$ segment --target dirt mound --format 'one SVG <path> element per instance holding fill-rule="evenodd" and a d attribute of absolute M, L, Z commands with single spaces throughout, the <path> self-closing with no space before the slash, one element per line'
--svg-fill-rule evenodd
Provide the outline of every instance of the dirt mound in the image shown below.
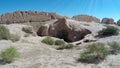
<path fill-rule="evenodd" d="M 14 11 L 16 12 L 8 13 L 4 14 L 0 16 L 0 23 L 10 24 L 11 23 L 18 23 L 31 22 L 40 22 L 49 21 L 49 20 L 62 18 L 64 16 L 61 16 L 55 13 L 42 12 L 34 11 Z"/>
<path fill-rule="evenodd" d="M 97 18 L 92 16 L 86 15 L 75 15 L 77 16 L 73 16 L 72 19 L 74 20 L 87 22 L 95 22 L 99 23 L 100 21 L 101 20 Z"/>
<path fill-rule="evenodd" d="M 115 24 L 114 19 L 110 18 L 103 18 L 101 22 L 101 23 L 106 24 Z"/>

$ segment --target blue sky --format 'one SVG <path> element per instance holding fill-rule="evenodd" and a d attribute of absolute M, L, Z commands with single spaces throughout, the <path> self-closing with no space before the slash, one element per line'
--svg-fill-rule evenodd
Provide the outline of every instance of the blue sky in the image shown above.
<path fill-rule="evenodd" d="M 33 10 L 42 11 L 51 12 L 55 12 L 59 14 L 64 15 L 71 17 L 75 15 L 82 14 L 86 14 L 98 17 L 99 19 L 100 17 L 100 19 L 105 17 L 114 18 L 116 22 L 119 18 L 120 20 L 120 0 L 0 0 L 0 14 L 2 14 L 8 12 L 12 12 L 18 10 Z"/>

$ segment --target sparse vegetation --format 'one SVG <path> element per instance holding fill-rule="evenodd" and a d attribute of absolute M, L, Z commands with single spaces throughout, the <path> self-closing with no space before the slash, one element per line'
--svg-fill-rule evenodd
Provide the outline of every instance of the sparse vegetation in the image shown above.
<path fill-rule="evenodd" d="M 72 44 L 67 44 L 65 47 L 65 49 L 71 49 L 75 46 Z"/>
<path fill-rule="evenodd" d="M 53 41 L 55 40 L 50 37 L 48 36 L 46 37 L 41 41 L 46 44 L 51 45 L 55 44 L 55 45 L 59 46 L 58 49 L 58 50 L 61 49 L 59 50 L 64 49 L 70 49 L 74 47 L 74 45 L 72 44 L 66 44 L 64 40 L 57 40 Z"/>
<path fill-rule="evenodd" d="M 14 42 L 19 40 L 20 38 L 20 37 L 16 35 L 10 34 L 9 29 L 8 29 L 4 26 L 0 25 L 0 40 L 4 39 L 5 40 L 10 40 Z"/>
<path fill-rule="evenodd" d="M 46 37 L 41 41 L 44 43 L 49 45 L 53 45 L 55 42 L 53 38 L 52 40 L 52 38 L 48 36 Z"/>
<path fill-rule="evenodd" d="M 71 49 L 75 46 L 72 44 L 65 44 L 63 45 L 62 45 L 58 48 L 61 49 Z"/>
<path fill-rule="evenodd" d="M 27 33 L 23 36 L 25 37 L 29 37 L 31 35 Z"/>
<path fill-rule="evenodd" d="M 104 36 L 117 35 L 119 34 L 119 29 L 117 27 L 109 26 L 106 28 L 105 28 L 98 32 L 100 36 L 101 35 Z"/>
<path fill-rule="evenodd" d="M 25 37 L 34 36 L 35 38 L 36 34 L 35 33 L 29 34 L 31 33 L 27 33 L 23 36 Z"/>
<path fill-rule="evenodd" d="M 20 36 L 12 34 L 11 33 L 11 37 L 10 40 L 14 42 L 19 41 L 20 37 Z"/>
<path fill-rule="evenodd" d="M 2 61 L 6 63 L 11 63 L 15 58 L 19 56 L 19 55 L 17 51 L 14 47 L 10 47 L 6 49 L 0 54 L 0 56 Z"/>
<path fill-rule="evenodd" d="M 65 41 L 63 40 L 56 40 L 55 43 L 55 45 L 65 45 Z"/>
<path fill-rule="evenodd" d="M 92 63 L 96 61 L 96 57 L 95 59 L 96 56 L 93 55 L 88 52 L 85 52 L 80 54 L 81 59 L 79 59 L 83 62 Z"/>
<path fill-rule="evenodd" d="M 89 63 L 93 63 L 97 62 L 101 60 L 104 60 L 106 58 L 109 53 L 108 49 L 107 49 L 103 43 L 94 43 L 90 45 L 89 46 L 87 51 L 80 54 L 80 59 L 85 62 Z"/>
<path fill-rule="evenodd" d="M 36 35 L 37 37 L 36 33 L 32 33 L 31 35 L 35 37 Z"/>
<path fill-rule="evenodd" d="M 120 53 L 120 47 L 119 43 L 118 43 L 114 41 L 115 42 L 109 42 L 108 44 L 110 47 L 110 51 L 112 54 L 116 54 Z"/>
<path fill-rule="evenodd" d="M 4 26 L 0 25 L 0 40 L 5 39 L 6 40 L 10 39 L 11 36 L 9 30 Z"/>

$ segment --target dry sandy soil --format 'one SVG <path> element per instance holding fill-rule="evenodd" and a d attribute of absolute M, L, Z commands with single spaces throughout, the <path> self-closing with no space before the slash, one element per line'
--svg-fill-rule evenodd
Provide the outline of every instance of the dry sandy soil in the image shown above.
<path fill-rule="evenodd" d="M 35 36 L 24 37 L 25 32 L 22 32 L 21 28 L 26 25 L 14 24 L 10 24 L 12 25 L 6 25 L 10 30 L 10 32 L 14 34 L 18 34 L 22 37 L 21 38 L 20 40 L 16 42 L 12 42 L 9 40 L 1 40 L 0 43 L 0 52 L 6 48 L 12 46 L 13 46 L 17 49 L 20 54 L 20 57 L 15 59 L 15 61 L 9 64 L 0 64 L 0 68 L 120 68 L 120 54 L 116 55 L 110 55 L 102 62 L 98 64 L 89 64 L 78 62 L 79 56 L 80 58 L 80 53 L 85 49 L 86 45 L 91 44 L 89 43 L 83 43 L 77 46 L 76 46 L 72 49 L 56 50 L 54 46 L 49 46 L 45 44 L 41 43 L 41 40 L 45 37 L 37 37 L 39 36 L 33 37 Z M 101 42 L 106 43 L 111 41 L 115 41 L 120 42 L 120 35 L 116 36 L 114 36 L 97 39 L 99 40 L 96 42 Z M 93 23 L 92 25 L 90 24 L 88 24 L 92 26 L 92 28 L 88 27 L 90 29 L 94 31 L 92 32 L 95 32 L 103 28 L 104 28 L 104 26 L 97 23 Z M 84 24 L 86 25 L 85 22 Z M 78 40 L 77 42 L 79 42 Z M 74 43 L 76 43 L 75 41 Z"/>

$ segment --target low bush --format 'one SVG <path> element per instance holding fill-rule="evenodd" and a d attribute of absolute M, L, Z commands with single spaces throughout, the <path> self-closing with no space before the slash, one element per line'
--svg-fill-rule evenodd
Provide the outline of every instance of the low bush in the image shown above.
<path fill-rule="evenodd" d="M 52 40 L 52 38 L 48 36 L 46 37 L 41 41 L 44 43 L 49 45 L 53 45 L 55 42 L 53 38 Z"/>
<path fill-rule="evenodd" d="M 84 62 L 91 63 L 96 61 L 96 56 L 93 55 L 88 52 L 83 52 L 85 53 L 81 53 L 80 58 L 81 56 L 81 61 Z"/>
<path fill-rule="evenodd" d="M 67 44 L 65 47 L 65 49 L 71 49 L 75 46 L 72 44 Z"/>
<path fill-rule="evenodd" d="M 71 49 L 75 46 L 72 44 L 64 44 L 66 45 L 62 45 L 58 48 L 61 49 Z"/>
<path fill-rule="evenodd" d="M 103 28 L 102 30 L 98 32 L 100 36 L 101 35 L 104 36 L 117 35 L 119 34 L 119 29 L 117 27 L 109 26 L 107 28 Z"/>
<path fill-rule="evenodd" d="M 109 42 L 108 44 L 110 47 L 110 51 L 112 54 L 116 54 L 120 53 L 120 47 L 119 43 L 118 43 L 114 41 L 115 42 Z"/>
<path fill-rule="evenodd" d="M 36 33 L 32 33 L 31 35 L 35 37 L 37 36 Z"/>
<path fill-rule="evenodd" d="M 10 40 L 14 42 L 19 40 L 20 38 L 20 37 L 16 35 L 10 34 L 9 29 L 8 29 L 4 26 L 0 25 L 0 40 L 4 39 L 5 40 Z"/>
<path fill-rule="evenodd" d="M 56 40 L 55 43 L 55 45 L 65 45 L 65 41 L 63 40 Z"/>
<path fill-rule="evenodd" d="M 90 45 L 89 46 L 87 51 L 80 54 L 80 59 L 85 62 L 92 63 L 98 62 L 100 60 L 104 60 L 107 56 L 109 53 L 108 49 L 104 47 L 106 46 L 102 43 L 94 43 Z"/>
<path fill-rule="evenodd" d="M 20 36 L 12 34 L 11 35 L 10 40 L 14 42 L 19 41 L 20 37 Z"/>
<path fill-rule="evenodd" d="M 0 54 L 0 56 L 2 61 L 6 63 L 11 63 L 15 58 L 19 56 L 19 55 L 17 51 L 14 47 L 10 47 L 6 49 Z"/>
<path fill-rule="evenodd" d="M 34 33 L 30 34 L 31 33 L 28 33 L 24 34 L 24 37 L 28 37 L 31 36 L 35 37 L 38 36 Z"/>
<path fill-rule="evenodd" d="M 0 40 L 5 39 L 6 40 L 10 39 L 11 36 L 9 30 L 4 26 L 0 25 Z"/>
<path fill-rule="evenodd" d="M 29 37 L 31 35 L 27 33 L 23 36 L 25 37 Z"/>

